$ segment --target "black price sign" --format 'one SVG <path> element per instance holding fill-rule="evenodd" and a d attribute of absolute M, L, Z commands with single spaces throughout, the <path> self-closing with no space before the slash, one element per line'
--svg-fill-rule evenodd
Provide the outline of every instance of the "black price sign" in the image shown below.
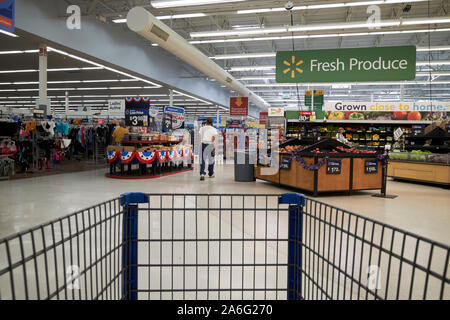
<path fill-rule="evenodd" d="M 365 173 L 368 174 L 374 174 L 378 173 L 378 161 L 374 160 L 366 160 L 365 163 Z"/>
<path fill-rule="evenodd" d="M 425 134 L 424 133 L 425 126 L 423 125 L 414 125 L 413 124 L 412 129 L 413 136 L 417 136 Z"/>
<path fill-rule="evenodd" d="M 286 157 L 283 157 L 281 160 L 280 169 L 290 169 L 290 167 L 291 159 Z"/>
<path fill-rule="evenodd" d="M 341 174 L 341 167 L 342 165 L 341 160 L 329 160 L 327 163 L 327 174 Z"/>
<path fill-rule="evenodd" d="M 148 109 L 128 108 L 125 111 L 125 122 L 127 126 L 144 126 L 144 127 L 148 126 L 149 120 L 149 114 Z"/>

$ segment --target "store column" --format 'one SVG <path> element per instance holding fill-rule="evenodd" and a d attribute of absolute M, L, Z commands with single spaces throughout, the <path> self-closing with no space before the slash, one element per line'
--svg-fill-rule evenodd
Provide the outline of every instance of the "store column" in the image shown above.
<path fill-rule="evenodd" d="M 170 89 L 169 92 L 169 103 L 170 107 L 173 107 L 173 90 Z"/>
<path fill-rule="evenodd" d="M 65 91 L 65 111 L 66 117 L 69 111 L 69 95 L 68 91 Z"/>
<path fill-rule="evenodd" d="M 45 45 L 41 45 L 39 49 L 39 107 L 45 106 L 45 112 L 48 113 L 48 109 L 47 88 L 47 65 L 48 61 L 47 60 L 48 56 L 47 51 L 47 46 Z"/>

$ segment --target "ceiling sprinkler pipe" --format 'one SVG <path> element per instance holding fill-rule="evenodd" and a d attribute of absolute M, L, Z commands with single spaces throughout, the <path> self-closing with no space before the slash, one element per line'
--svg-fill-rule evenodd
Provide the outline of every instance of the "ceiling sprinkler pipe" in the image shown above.
<path fill-rule="evenodd" d="M 130 29 L 147 39 L 152 41 L 194 67 L 209 77 L 224 85 L 244 97 L 248 97 L 256 106 L 262 109 L 266 109 L 271 105 L 263 99 L 248 89 L 240 82 L 192 45 L 166 25 L 151 14 L 144 7 L 135 7 L 128 12 L 127 19 L 127 24 Z"/>

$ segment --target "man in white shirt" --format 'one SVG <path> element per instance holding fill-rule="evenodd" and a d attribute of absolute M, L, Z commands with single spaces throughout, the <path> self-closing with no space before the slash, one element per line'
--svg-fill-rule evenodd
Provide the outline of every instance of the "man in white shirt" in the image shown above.
<path fill-rule="evenodd" d="M 201 128 L 199 132 L 202 146 L 202 151 L 200 159 L 201 163 L 200 170 L 200 176 L 201 174 L 200 180 L 205 180 L 206 173 L 205 171 L 206 161 L 207 158 L 209 163 L 208 166 L 208 174 L 210 178 L 214 178 L 214 158 L 218 132 L 212 125 L 212 118 L 208 118 L 206 121 L 206 125 Z"/>

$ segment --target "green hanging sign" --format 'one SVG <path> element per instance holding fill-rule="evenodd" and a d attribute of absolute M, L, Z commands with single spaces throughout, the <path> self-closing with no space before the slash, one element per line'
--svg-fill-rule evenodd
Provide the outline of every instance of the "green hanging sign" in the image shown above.
<path fill-rule="evenodd" d="M 416 76 L 416 46 L 396 46 L 394 47 L 356 48 L 344 49 L 307 50 L 303 51 L 285 51 L 277 52 L 276 61 L 276 83 L 303 83 L 326 82 L 351 82 L 380 81 L 390 81 L 413 80 Z"/>

